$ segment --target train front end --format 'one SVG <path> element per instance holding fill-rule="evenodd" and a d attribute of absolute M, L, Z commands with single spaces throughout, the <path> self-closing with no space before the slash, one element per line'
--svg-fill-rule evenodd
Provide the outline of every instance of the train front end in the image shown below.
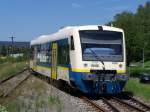
<path fill-rule="evenodd" d="M 72 70 L 70 74 L 70 81 L 72 85 L 80 89 L 82 92 L 90 94 L 115 94 L 120 93 L 122 92 L 126 82 L 128 80 L 128 76 L 126 72 L 126 61 L 125 42 L 124 33 L 122 29 L 114 28 L 115 27 L 101 26 L 94 26 L 90 27 L 79 27 L 76 35 L 76 39 L 74 36 L 74 50 L 71 51 L 71 60 Z"/>

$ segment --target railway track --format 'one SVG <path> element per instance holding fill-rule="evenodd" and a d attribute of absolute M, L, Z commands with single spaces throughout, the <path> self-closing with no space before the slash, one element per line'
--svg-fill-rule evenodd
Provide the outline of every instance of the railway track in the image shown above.
<path fill-rule="evenodd" d="M 23 70 L 17 73 L 6 78 L 2 80 L 0 80 L 0 85 L 5 82 L 9 80 L 14 77 L 15 77 L 20 74 L 27 70 L 28 70 L 28 68 L 24 68 Z"/>
<path fill-rule="evenodd" d="M 104 104 L 102 104 L 106 107 L 107 111 L 108 112 L 120 112 L 115 106 L 110 103 L 107 99 L 103 97 L 104 98 L 101 98 Z"/>
<path fill-rule="evenodd" d="M 128 104 L 133 105 L 139 108 L 142 108 L 140 109 L 146 112 L 150 112 L 150 106 L 149 106 L 138 100 L 134 98 L 129 96 L 130 99 L 126 101 L 128 102 L 126 103 L 130 103 Z"/>
<path fill-rule="evenodd" d="M 100 106 L 96 103 L 91 100 L 90 101 L 87 97 L 81 96 L 83 97 L 80 97 L 84 102 L 88 104 L 89 108 L 86 110 L 90 111 L 101 112 L 107 112 L 107 110 L 106 110 Z"/>
<path fill-rule="evenodd" d="M 91 100 L 84 96 L 83 96 L 79 93 L 77 93 L 77 96 L 81 99 L 82 99 L 83 102 L 80 102 L 79 100 L 78 104 L 81 105 L 83 106 L 81 107 L 85 107 L 87 111 L 94 112 L 108 112 L 106 110 L 101 107 Z M 38 75 L 37 73 L 35 76 L 40 79 L 48 83 L 49 84 L 53 85 L 54 87 L 53 82 L 49 81 L 46 77 L 40 77 L 39 73 Z"/>
<path fill-rule="evenodd" d="M 127 101 L 114 97 L 113 97 L 107 101 L 116 107 L 118 107 L 118 110 L 122 112 L 132 112 L 130 111 L 137 112 L 150 112 L 150 109 L 149 108 L 145 106 L 145 104 L 141 106 L 142 105 L 137 102 L 140 102 L 136 100 L 133 104 L 133 100 L 132 102 L 130 98 L 130 100 L 125 100 Z"/>
<path fill-rule="evenodd" d="M 137 112 L 150 112 L 150 107 L 143 103 L 129 96 L 128 100 L 124 99 L 122 99 L 115 97 L 111 97 L 108 99 L 107 99 L 104 97 L 102 97 L 98 100 L 91 100 L 84 96 L 80 95 L 78 97 L 84 101 L 84 103 L 82 102 L 78 104 L 83 106 L 82 107 L 86 108 L 87 111 L 94 112 L 132 112 L 130 111 Z M 45 82 L 50 82 L 46 79 L 48 78 L 42 78 L 38 77 L 41 79 L 47 81 Z"/>
<path fill-rule="evenodd" d="M 22 71 L 17 74 L 6 79 L 2 81 L 1 80 L 0 87 L 0 97 L 3 98 L 7 97 L 11 92 L 15 89 L 22 83 L 29 78 L 30 74 L 27 69 L 26 69 Z"/>
<path fill-rule="evenodd" d="M 101 99 L 97 100 L 91 100 L 85 97 L 79 97 L 85 101 L 83 102 L 86 102 L 88 106 L 87 110 L 89 111 L 100 112 L 150 112 L 150 107 L 143 103 L 131 97 L 129 100 L 124 100 L 114 97 L 113 97 L 109 99 L 107 99 L 103 97 Z"/>

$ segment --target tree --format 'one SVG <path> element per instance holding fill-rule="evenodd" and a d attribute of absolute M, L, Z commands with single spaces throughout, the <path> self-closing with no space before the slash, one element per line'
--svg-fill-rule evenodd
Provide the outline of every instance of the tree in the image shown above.
<path fill-rule="evenodd" d="M 1 54 L 2 56 L 6 56 L 7 54 L 7 50 L 6 46 L 3 45 L 1 48 Z"/>
<path fill-rule="evenodd" d="M 140 5 L 137 10 L 138 11 L 134 14 L 130 12 L 123 12 L 119 14 L 117 14 L 114 18 L 113 25 L 120 28 L 124 29 L 125 33 L 126 41 L 127 54 L 127 58 L 128 64 L 132 61 L 140 61 L 142 58 L 142 52 L 144 48 L 145 56 L 146 60 L 149 60 L 150 58 L 150 2 L 147 2 L 144 6 Z"/>

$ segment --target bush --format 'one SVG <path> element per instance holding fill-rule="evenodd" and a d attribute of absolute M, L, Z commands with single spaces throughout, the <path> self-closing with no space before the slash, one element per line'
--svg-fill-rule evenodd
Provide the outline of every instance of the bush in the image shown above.
<path fill-rule="evenodd" d="M 18 62 L 27 61 L 28 59 L 28 58 L 24 56 L 20 56 L 16 58 L 9 56 L 10 57 L 0 58 L 0 64 L 2 64 L 6 62 L 13 62 L 11 63 Z"/>
<path fill-rule="evenodd" d="M 2 60 L 0 57 L 0 64 L 1 64 L 5 62 L 3 58 Z"/>
<path fill-rule="evenodd" d="M 27 62 L 19 62 L 13 63 L 9 62 L 5 64 L 4 63 L 1 67 L 0 65 L 0 80 L 2 80 L 10 76 L 14 75 L 19 72 L 23 70 L 24 68 L 28 66 L 26 63 Z"/>
<path fill-rule="evenodd" d="M 130 76 L 133 77 L 139 77 L 140 75 L 140 73 L 150 73 L 150 69 L 148 69 L 141 67 L 131 67 L 130 70 Z"/>
<path fill-rule="evenodd" d="M 8 112 L 6 109 L 6 107 L 0 105 L 0 112 Z"/>

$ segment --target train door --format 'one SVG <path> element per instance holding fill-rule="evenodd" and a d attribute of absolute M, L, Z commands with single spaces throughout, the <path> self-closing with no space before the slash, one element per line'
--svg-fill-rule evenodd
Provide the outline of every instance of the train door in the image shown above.
<path fill-rule="evenodd" d="M 51 78 L 53 79 L 57 79 L 57 51 L 58 47 L 57 43 L 52 43 L 52 67 Z"/>
<path fill-rule="evenodd" d="M 35 70 L 36 72 L 37 68 L 37 47 L 34 46 L 33 51 L 33 70 Z"/>

